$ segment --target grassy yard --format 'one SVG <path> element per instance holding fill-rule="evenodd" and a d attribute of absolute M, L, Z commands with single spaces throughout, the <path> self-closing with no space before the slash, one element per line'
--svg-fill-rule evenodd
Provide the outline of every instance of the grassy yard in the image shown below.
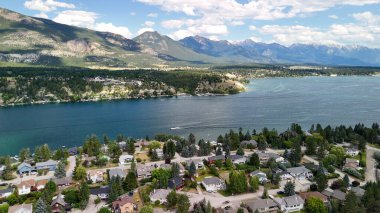
<path fill-rule="evenodd" d="M 150 158 L 146 152 L 142 153 L 136 153 L 134 157 L 136 158 L 134 159 L 136 159 L 140 158 L 141 160 L 141 162 L 150 162 Z"/>

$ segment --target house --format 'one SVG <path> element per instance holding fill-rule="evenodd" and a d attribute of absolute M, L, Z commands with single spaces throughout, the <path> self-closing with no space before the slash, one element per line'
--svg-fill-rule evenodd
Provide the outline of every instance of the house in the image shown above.
<path fill-rule="evenodd" d="M 258 170 L 256 170 L 250 173 L 251 178 L 252 177 L 258 177 L 259 180 L 261 184 L 263 184 L 267 182 L 267 178 L 266 173 L 262 172 Z"/>
<path fill-rule="evenodd" d="M 359 154 L 359 150 L 358 150 L 355 148 L 350 148 L 346 149 L 346 155 L 348 155 L 352 157 L 353 157 Z"/>
<path fill-rule="evenodd" d="M 155 149 L 155 150 L 157 154 L 158 158 L 162 159 L 164 157 L 163 150 L 164 149 Z"/>
<path fill-rule="evenodd" d="M 115 177 L 119 176 L 121 178 L 125 178 L 126 176 L 126 174 L 122 169 L 116 168 L 109 170 L 109 177 L 111 180 L 114 176 Z"/>
<path fill-rule="evenodd" d="M 177 190 L 183 187 L 184 186 L 184 182 L 182 177 L 176 177 L 169 179 L 168 184 L 168 186 L 169 188 L 175 190 L 173 189 Z"/>
<path fill-rule="evenodd" d="M 69 148 L 68 151 L 69 155 L 71 156 L 75 156 L 79 154 L 79 152 L 77 147 L 71 147 L 73 148 Z"/>
<path fill-rule="evenodd" d="M 308 178 L 308 179 L 313 177 L 313 175 L 311 171 L 305 167 L 304 166 L 301 166 L 297 167 L 287 168 L 287 171 L 290 175 L 299 180 L 304 180 L 302 179 Z"/>
<path fill-rule="evenodd" d="M 285 213 L 292 212 L 298 212 L 303 209 L 305 201 L 298 195 L 294 195 L 290 196 L 281 198 L 274 198 L 275 202 L 280 206 L 280 210 Z"/>
<path fill-rule="evenodd" d="M 235 164 L 242 164 L 246 163 L 247 159 L 245 156 L 237 155 L 232 155 L 228 156 L 228 158 L 229 160 L 230 158 L 234 165 Z"/>
<path fill-rule="evenodd" d="M 107 200 L 110 192 L 109 186 L 103 186 L 99 188 L 94 188 L 90 189 L 90 194 L 94 195 L 98 197 L 103 200 Z"/>
<path fill-rule="evenodd" d="M 209 146 L 216 147 L 218 145 L 216 141 L 209 141 L 207 142 L 211 145 Z"/>
<path fill-rule="evenodd" d="M 84 158 L 84 162 L 83 165 L 87 167 L 89 167 L 96 161 L 96 157 L 94 156 L 88 157 L 88 156 Z"/>
<path fill-rule="evenodd" d="M 215 177 L 207 177 L 203 179 L 201 183 L 204 188 L 205 188 L 207 192 L 215 192 L 219 190 L 223 190 L 226 189 L 226 186 L 224 181 L 219 178 Z"/>
<path fill-rule="evenodd" d="M 214 164 L 217 160 L 221 160 L 223 163 L 225 160 L 225 156 L 223 155 L 219 155 L 215 156 L 212 156 L 208 158 L 208 162 L 211 164 Z"/>
<path fill-rule="evenodd" d="M 357 197 L 362 198 L 364 196 L 365 192 L 365 190 L 360 187 L 353 187 L 352 186 L 351 191 L 354 192 Z"/>
<path fill-rule="evenodd" d="M 152 203 L 156 203 L 154 202 L 159 201 L 160 204 L 165 204 L 167 201 L 166 196 L 167 198 L 167 196 L 171 191 L 172 190 L 164 189 L 155 189 L 150 195 L 150 199 Z"/>
<path fill-rule="evenodd" d="M 66 211 L 70 211 L 71 210 L 71 206 L 64 201 L 64 196 L 60 193 L 55 197 L 54 197 L 51 204 L 52 210 L 53 213 L 58 213 L 62 212 L 62 209 Z"/>
<path fill-rule="evenodd" d="M 328 204 L 329 202 L 328 197 L 317 191 L 311 191 L 309 192 L 300 192 L 299 195 L 302 199 L 304 199 L 305 203 L 310 197 L 320 198 L 319 199 L 323 201 L 323 203 Z"/>
<path fill-rule="evenodd" d="M 30 174 L 32 172 L 33 168 L 29 163 L 26 163 L 25 162 L 21 163 L 20 165 L 18 165 L 17 169 L 19 174 L 21 175 L 22 174 Z"/>
<path fill-rule="evenodd" d="M 63 178 L 57 178 L 53 179 L 53 182 L 59 187 L 69 186 L 71 183 L 71 178 L 67 177 Z"/>
<path fill-rule="evenodd" d="M 35 185 L 36 185 L 36 181 L 33 179 L 29 179 L 31 180 L 23 181 L 21 183 L 17 185 L 18 193 L 20 195 L 25 195 L 30 193 Z"/>
<path fill-rule="evenodd" d="M 119 158 L 119 165 L 125 165 L 129 164 L 133 161 L 134 157 L 133 155 L 121 155 Z"/>
<path fill-rule="evenodd" d="M 44 179 L 42 180 L 38 180 L 35 185 L 35 189 L 39 191 L 40 190 L 44 189 L 46 184 L 47 184 L 49 180 L 48 179 Z"/>
<path fill-rule="evenodd" d="M 240 144 L 241 147 L 244 148 L 253 149 L 257 147 L 257 142 L 254 140 L 250 140 L 248 141 L 242 141 Z"/>
<path fill-rule="evenodd" d="M 190 167 L 190 166 L 193 161 L 197 169 L 200 169 L 204 167 L 204 165 L 203 160 L 199 159 L 189 159 L 191 160 L 187 160 L 186 163 L 186 167 Z"/>
<path fill-rule="evenodd" d="M 330 198 L 331 199 L 335 199 L 340 201 L 344 201 L 346 196 L 346 194 L 340 190 L 333 190 L 333 191 L 330 189 L 324 189 L 326 190 L 322 191 L 322 194 Z"/>
<path fill-rule="evenodd" d="M 33 213 L 33 205 L 31 204 L 24 204 L 20 205 L 10 206 L 8 212 L 11 213 Z"/>
<path fill-rule="evenodd" d="M 40 162 L 36 163 L 36 168 L 37 172 L 38 170 L 42 170 L 55 171 L 56 168 L 58 164 L 58 162 L 53 160 L 49 160 L 45 162 Z"/>
<path fill-rule="evenodd" d="M 288 172 L 284 171 L 281 169 L 277 168 L 278 169 L 274 169 L 272 172 L 274 176 L 278 175 L 279 176 L 281 180 L 291 180 L 293 178 Z"/>
<path fill-rule="evenodd" d="M 92 183 L 96 183 L 103 182 L 104 180 L 104 173 L 101 171 L 89 171 L 87 175 L 88 180 L 91 180 Z"/>
<path fill-rule="evenodd" d="M 150 178 L 151 177 L 151 173 L 156 167 L 154 165 L 148 166 L 142 165 L 138 165 L 136 170 L 137 176 L 137 177 L 142 179 L 146 178 Z"/>
<path fill-rule="evenodd" d="M 256 212 L 256 211 L 260 213 L 275 213 L 279 211 L 278 204 L 271 199 L 260 199 L 260 198 L 253 201 L 249 202 L 246 203 L 248 207 L 249 212 Z"/>
<path fill-rule="evenodd" d="M 259 152 L 256 154 L 258 154 L 260 162 L 260 164 L 266 164 L 269 160 L 269 159 L 273 158 L 277 163 L 284 162 L 285 160 L 282 156 L 276 155 L 278 154 L 272 153 Z"/>
<path fill-rule="evenodd" d="M 112 209 L 114 213 L 137 213 L 138 211 L 137 204 L 134 203 L 133 198 L 134 197 L 131 197 L 127 194 L 123 194 L 125 195 L 121 195 L 116 201 L 112 202 Z"/>
<path fill-rule="evenodd" d="M 125 150 L 127 145 L 127 142 L 123 141 L 119 142 L 118 141 L 119 148 L 123 150 Z"/>
<path fill-rule="evenodd" d="M 359 164 L 359 160 L 354 159 L 350 158 L 346 158 L 345 163 L 343 167 L 344 169 L 349 168 L 354 169 L 358 169 L 360 165 Z"/>
<path fill-rule="evenodd" d="M 8 188 L 0 190 L 0 198 L 6 198 L 12 194 L 13 194 L 14 189 L 10 187 L 8 187 Z"/>

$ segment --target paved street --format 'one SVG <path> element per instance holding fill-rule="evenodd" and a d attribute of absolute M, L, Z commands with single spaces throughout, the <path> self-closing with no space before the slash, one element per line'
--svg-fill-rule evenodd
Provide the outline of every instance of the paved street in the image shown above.
<path fill-rule="evenodd" d="M 66 176 L 69 177 L 71 177 L 73 174 L 76 164 L 76 157 L 74 156 L 70 156 L 68 159 L 68 167 L 66 172 Z"/>

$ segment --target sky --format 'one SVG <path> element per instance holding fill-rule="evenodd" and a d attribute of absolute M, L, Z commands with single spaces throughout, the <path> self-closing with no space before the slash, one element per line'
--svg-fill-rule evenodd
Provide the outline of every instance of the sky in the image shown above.
<path fill-rule="evenodd" d="M 275 42 L 288 46 L 296 43 L 315 44 L 366 46 L 372 48 L 380 48 L 380 0 L 0 0 L 0 6 L 27 15 L 50 19 L 57 22 L 102 31 L 107 31 L 120 34 L 127 38 L 132 38 L 146 31 L 157 31 L 176 40 L 197 35 L 216 40 L 240 41 L 248 39 L 258 42 L 270 43 Z"/>

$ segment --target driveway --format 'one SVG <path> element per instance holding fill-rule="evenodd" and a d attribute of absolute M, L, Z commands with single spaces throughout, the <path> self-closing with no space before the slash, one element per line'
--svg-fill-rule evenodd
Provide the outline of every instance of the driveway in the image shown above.
<path fill-rule="evenodd" d="M 366 178 L 366 182 L 370 182 L 368 181 L 375 182 L 376 180 L 376 160 L 372 157 L 375 152 L 380 152 L 380 149 L 375 148 L 367 145 L 366 148 L 366 172 L 365 174 Z"/>
<path fill-rule="evenodd" d="M 73 176 L 73 174 L 76 164 L 76 157 L 74 156 L 70 156 L 68 159 L 68 168 L 66 172 L 66 176 L 69 177 Z"/>

